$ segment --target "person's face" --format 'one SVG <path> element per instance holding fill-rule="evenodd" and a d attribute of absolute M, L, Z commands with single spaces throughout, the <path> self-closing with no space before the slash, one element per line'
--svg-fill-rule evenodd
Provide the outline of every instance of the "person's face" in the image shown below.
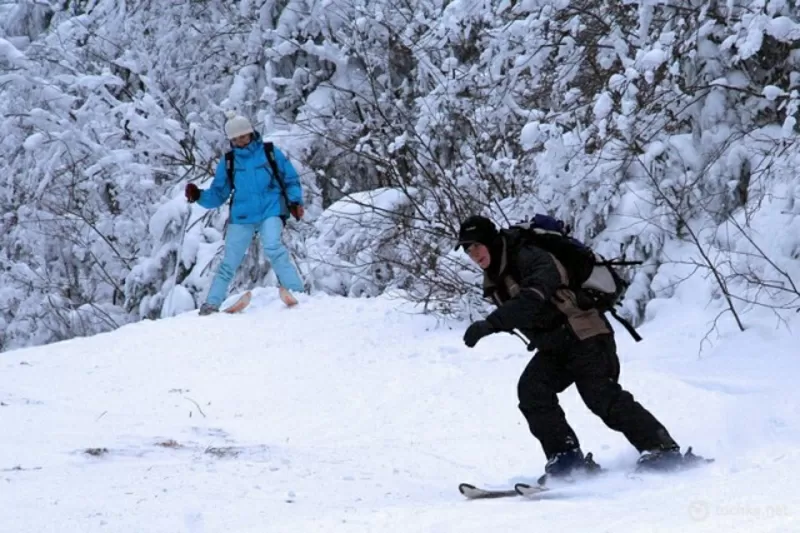
<path fill-rule="evenodd" d="M 484 270 L 488 268 L 491 262 L 491 258 L 489 250 L 486 246 L 480 243 L 472 243 L 466 250 L 469 256 L 478 266 Z"/>
<path fill-rule="evenodd" d="M 246 146 L 250 143 L 251 139 L 251 133 L 246 133 L 248 134 L 241 135 L 233 138 L 231 141 L 234 145 L 234 146 L 242 148 Z"/>

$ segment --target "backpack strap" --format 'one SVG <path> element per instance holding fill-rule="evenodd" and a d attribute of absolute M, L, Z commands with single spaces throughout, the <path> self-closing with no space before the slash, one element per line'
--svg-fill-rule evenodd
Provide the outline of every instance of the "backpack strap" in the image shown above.
<path fill-rule="evenodd" d="M 614 277 L 617 284 L 622 283 L 622 281 L 612 267 L 617 266 L 631 266 L 643 264 L 643 261 L 632 261 L 621 259 L 616 259 L 614 260 L 607 260 L 597 261 L 595 265 L 609 267 L 608 270 Z M 620 316 L 614 307 L 611 307 L 608 311 L 610 315 L 616 319 L 628 332 L 636 342 L 640 342 L 642 338 L 628 320 Z M 627 288 L 627 283 L 624 284 Z"/>
<path fill-rule="evenodd" d="M 638 333 L 630 322 L 618 314 L 613 308 L 608 311 L 628 332 L 632 336 L 636 342 L 641 342 L 642 338 Z"/>
<path fill-rule="evenodd" d="M 596 261 L 595 265 L 602 266 L 632 266 L 639 265 L 643 264 L 643 261 L 613 260 L 604 260 L 602 261 Z"/>
<path fill-rule="evenodd" d="M 235 189 L 234 176 L 234 155 L 232 150 L 225 152 L 226 170 L 228 184 L 231 190 L 230 199 L 230 207 L 232 210 L 233 202 L 233 197 Z"/>
<path fill-rule="evenodd" d="M 274 176 L 278 183 L 287 209 L 288 210 L 290 204 L 284 180 L 280 173 L 273 151 L 274 146 L 272 142 L 264 142 L 264 148 L 265 154 Z M 281 214 L 284 225 L 289 217 L 289 214 Z"/>

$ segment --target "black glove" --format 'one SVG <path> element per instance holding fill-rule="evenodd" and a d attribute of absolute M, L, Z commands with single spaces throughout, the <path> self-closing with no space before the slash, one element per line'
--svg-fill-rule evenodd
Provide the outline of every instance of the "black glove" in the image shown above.
<path fill-rule="evenodd" d="M 195 202 L 199 199 L 201 195 L 201 191 L 199 189 L 196 185 L 192 183 L 188 183 L 185 188 L 185 195 L 188 202 L 191 203 Z"/>
<path fill-rule="evenodd" d="M 496 330 L 487 320 L 481 320 L 472 323 L 467 329 L 464 335 L 463 339 L 466 346 L 471 348 L 475 346 L 480 339 L 496 332 Z"/>
<path fill-rule="evenodd" d="M 292 216 L 298 221 L 304 216 L 304 210 L 303 206 L 296 203 L 289 204 L 289 210 Z"/>

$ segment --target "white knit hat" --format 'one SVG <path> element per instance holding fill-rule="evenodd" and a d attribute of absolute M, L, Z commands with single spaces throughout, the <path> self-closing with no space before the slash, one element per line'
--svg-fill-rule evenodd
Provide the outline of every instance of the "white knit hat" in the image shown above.
<path fill-rule="evenodd" d="M 251 122 L 246 118 L 236 114 L 233 110 L 226 113 L 228 120 L 225 124 L 225 132 L 229 140 L 239 136 L 254 132 Z"/>

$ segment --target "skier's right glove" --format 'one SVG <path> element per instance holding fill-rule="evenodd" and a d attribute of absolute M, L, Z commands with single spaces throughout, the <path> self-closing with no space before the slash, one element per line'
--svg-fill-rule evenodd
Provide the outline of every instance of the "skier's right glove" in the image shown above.
<path fill-rule="evenodd" d="M 185 195 L 188 202 L 191 203 L 196 202 L 200 198 L 201 192 L 197 186 L 192 183 L 188 183 L 185 188 Z"/>
<path fill-rule="evenodd" d="M 463 338 L 465 345 L 470 348 L 474 347 L 480 339 L 496 332 L 496 329 L 486 320 L 480 320 L 471 324 L 466 331 Z"/>

